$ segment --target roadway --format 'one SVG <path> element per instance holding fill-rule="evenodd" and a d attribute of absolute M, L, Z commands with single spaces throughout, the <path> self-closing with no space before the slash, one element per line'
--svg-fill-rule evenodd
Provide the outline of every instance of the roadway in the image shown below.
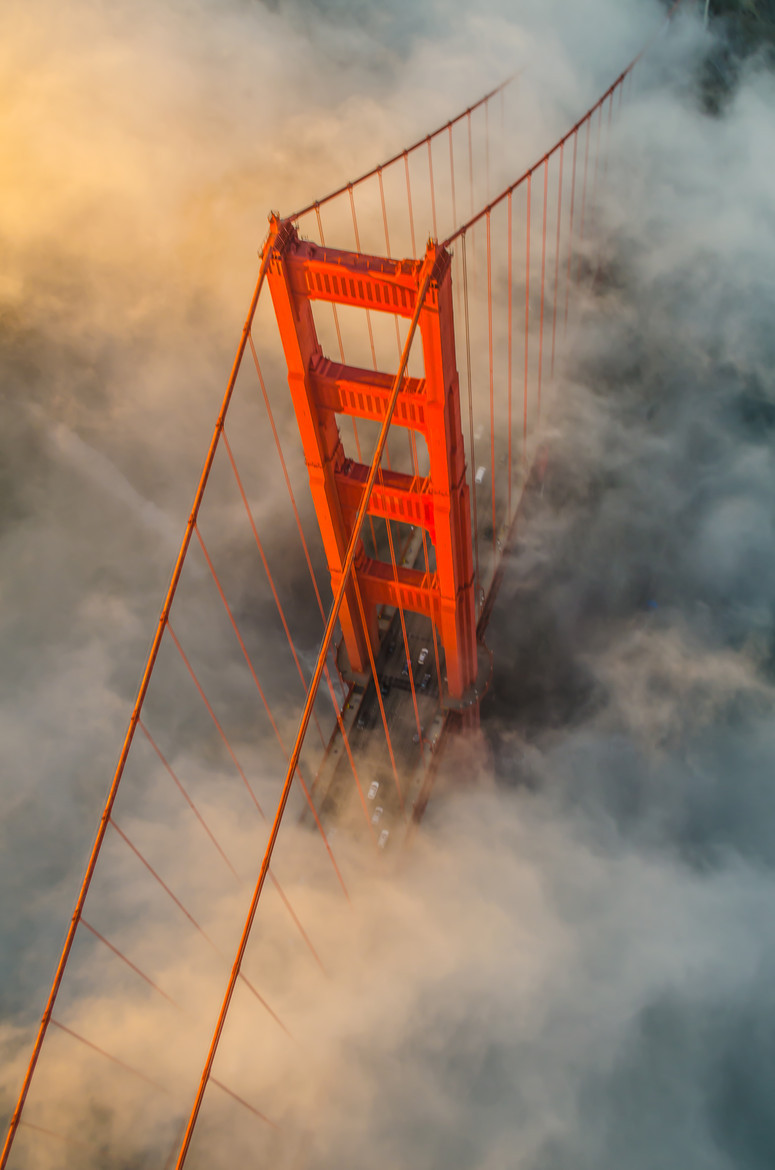
<path fill-rule="evenodd" d="M 348 742 L 336 729 L 314 787 L 315 804 L 326 830 L 343 828 L 359 837 L 365 832 L 380 849 L 393 849 L 403 835 L 396 830 L 409 821 L 445 718 L 440 705 L 438 676 L 430 620 L 424 616 L 405 611 L 406 643 L 404 639 L 398 610 L 382 614 L 381 625 L 385 630 L 376 660 L 380 690 L 379 697 L 373 679 L 366 686 L 355 684 L 341 714 Z M 406 644 L 413 671 L 414 693 L 407 663 Z M 439 644 L 440 664 L 443 673 L 443 652 Z"/>

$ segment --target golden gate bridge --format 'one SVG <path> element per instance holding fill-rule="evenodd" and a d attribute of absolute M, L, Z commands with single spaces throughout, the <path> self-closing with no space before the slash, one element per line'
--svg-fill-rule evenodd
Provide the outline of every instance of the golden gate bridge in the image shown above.
<path fill-rule="evenodd" d="M 507 131 L 518 114 L 518 83 L 512 77 L 441 127 L 369 172 L 287 218 L 272 214 L 256 285 L 77 903 L 0 1158 L 0 1167 L 91 1165 L 183 1167 L 190 1155 L 207 1164 L 229 1155 L 226 1137 L 239 1114 L 251 1119 L 250 1149 L 281 1164 L 302 1165 L 310 1137 L 277 1092 L 305 1059 L 304 1037 L 295 1034 L 292 966 L 306 959 L 324 983 L 336 973 L 336 940 L 327 939 L 320 891 L 352 903 L 370 857 L 396 861 L 426 805 L 438 766 L 455 735 L 477 726 L 492 667 L 485 634 L 525 494 L 543 473 L 541 403 L 559 367 L 573 309 L 595 271 L 593 241 L 611 143 L 643 51 L 555 144 L 514 180 L 501 182 L 510 162 Z M 228 642 L 235 653 L 222 670 L 217 651 Z"/>

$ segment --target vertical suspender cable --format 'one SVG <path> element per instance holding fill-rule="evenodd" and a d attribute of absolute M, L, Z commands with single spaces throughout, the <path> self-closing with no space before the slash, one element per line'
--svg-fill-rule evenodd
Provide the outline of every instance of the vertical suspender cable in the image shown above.
<path fill-rule="evenodd" d="M 340 711 L 334 695 L 333 688 L 327 668 L 324 663 L 323 670 L 331 695 L 337 722 L 353 776 L 369 831 L 376 845 L 376 835 L 371 821 L 369 809 L 350 744 L 348 734 Z M 296 775 L 300 775 L 296 766 Z"/>
<path fill-rule="evenodd" d="M 354 523 L 343 565 L 341 578 L 329 616 L 308 695 L 289 762 L 285 780 L 254 892 L 209 1050 L 176 1164 L 176 1170 L 183 1170 L 197 1120 L 243 960 L 259 901 L 267 876 L 301 751 L 334 629 L 353 567 L 361 529 L 382 456 L 418 322 L 433 273 L 430 256 L 426 255 L 423 277 L 417 296 L 417 302 L 387 406 L 375 452 Z M 267 258 L 272 250 L 267 249 Z"/>
<path fill-rule="evenodd" d="M 319 611 L 325 623 L 325 613 L 316 577 L 312 565 L 311 558 L 297 506 L 279 436 L 254 342 L 251 335 L 249 343 L 254 364 L 275 443 L 303 549 L 308 569 L 313 586 Z"/>
<path fill-rule="evenodd" d="M 345 360 L 343 344 L 337 308 L 336 304 L 332 302 L 331 305 L 337 338 L 340 360 L 344 365 Z M 315 207 L 321 246 L 325 248 L 325 238 L 322 223 L 322 219 L 319 206 L 317 204 Z M 358 445 L 358 438 L 356 432 L 356 445 Z"/>
<path fill-rule="evenodd" d="M 340 351 L 340 361 L 344 366 L 344 346 L 342 342 L 342 331 L 340 327 L 340 316 L 336 310 L 336 305 L 331 301 L 331 310 L 334 314 L 334 323 L 336 327 L 336 337 Z M 354 414 L 350 414 L 350 419 L 352 426 L 352 434 L 355 440 L 355 451 L 359 463 L 364 462 L 361 453 L 361 440 L 358 435 L 358 427 Z M 315 204 L 315 212 L 317 216 L 317 228 L 321 238 L 321 245 L 325 248 L 325 237 L 323 233 L 323 221 L 321 217 L 321 209 Z M 377 539 L 370 516 L 369 519 L 369 526 L 371 533 L 371 542 L 373 546 L 373 552 L 377 557 Z M 350 203 L 352 207 L 352 216 L 355 222 L 355 205 L 352 201 L 352 191 L 350 191 Z M 356 222 L 355 229 L 357 241 L 358 227 Z M 371 322 L 369 322 L 369 332 L 371 332 Z M 373 339 L 372 341 L 372 353 L 373 351 Z"/>
<path fill-rule="evenodd" d="M 58 1029 L 91 1050 L 96 1052 L 113 1064 L 134 1075 L 162 1093 L 167 1095 L 168 1091 L 163 1085 L 149 1077 L 145 1073 L 117 1057 L 64 1024 L 56 1018 L 52 1018 L 51 1023 Z M 37 1128 L 33 1125 L 28 1128 Z"/>
<path fill-rule="evenodd" d="M 381 166 L 377 171 L 384 230 L 386 247 L 386 254 L 390 259 L 391 253 L 386 206 L 382 171 Z"/>
<path fill-rule="evenodd" d="M 404 814 L 404 801 L 401 787 L 386 713 L 372 646 L 371 639 L 367 636 L 366 643 L 375 691 L 379 706 L 398 797 L 401 810 Z M 364 630 L 368 630 L 360 586 L 357 575 L 353 574 L 354 588 L 360 619 Z"/>
<path fill-rule="evenodd" d="M 582 242 L 584 237 L 585 211 L 586 205 L 587 180 L 588 172 L 589 150 L 591 131 L 591 112 L 586 119 L 586 127 L 585 150 L 584 167 L 582 189 L 582 197 L 579 228 L 579 241 Z"/>
<path fill-rule="evenodd" d="M 491 191 L 490 168 L 490 143 L 489 120 L 489 100 L 484 103 L 485 119 L 485 163 L 486 185 L 486 198 L 489 203 Z"/>
<path fill-rule="evenodd" d="M 578 128 L 573 133 L 573 151 L 570 208 L 568 242 L 568 255 L 566 277 L 564 317 L 564 329 L 567 328 L 568 318 L 572 260 L 575 193 L 577 162 Z"/>
<path fill-rule="evenodd" d="M 495 478 L 496 471 L 495 460 L 494 382 L 493 345 L 492 271 L 491 256 L 491 217 L 488 209 L 486 216 L 486 249 L 487 271 L 488 325 L 489 396 L 490 414 L 491 494 L 493 565 L 494 569 L 497 559 L 497 526 L 496 517 Z"/>
<path fill-rule="evenodd" d="M 95 928 L 82 916 L 80 924 L 96 938 L 122 962 L 177 1010 L 182 1011 L 181 1005 L 173 999 L 152 979 L 101 933 Z"/>
<path fill-rule="evenodd" d="M 257 282 L 202 472 L 196 491 L 192 508 L 161 612 L 116 769 L 105 804 L 82 884 L 68 928 L 63 948 L 19 1096 L 0 1158 L 0 1170 L 6 1166 L 61 984 L 107 829 L 135 732 L 191 540 L 207 482 L 209 478 L 229 404 L 233 393 L 253 318 L 264 281 L 269 256 L 262 260 Z"/>
<path fill-rule="evenodd" d="M 257 796 L 247 777 L 225 732 L 213 709 L 195 672 L 174 630 L 171 621 L 168 617 L 167 628 L 170 636 L 220 737 L 257 811 L 262 819 L 266 818 Z"/>
<path fill-rule="evenodd" d="M 529 319 L 530 297 L 530 260 L 531 238 L 531 187 L 532 173 L 528 173 L 526 184 L 526 250 L 525 273 L 525 323 L 524 346 L 524 384 L 523 407 L 523 469 L 527 469 L 527 437 L 528 403 L 529 361 Z"/>
<path fill-rule="evenodd" d="M 431 139 L 429 135 L 427 142 L 428 159 L 429 171 L 430 193 L 431 200 L 433 236 L 434 240 L 438 238 L 436 212 L 436 208 L 434 182 Z"/>
<path fill-rule="evenodd" d="M 349 187 L 349 197 L 352 216 L 356 247 L 356 252 L 361 253 L 361 247 L 352 184 Z M 376 371 L 377 363 L 370 309 L 365 309 L 373 366 Z"/>
<path fill-rule="evenodd" d="M 593 176 L 592 199 L 594 205 L 597 191 L 597 183 L 599 166 L 600 144 L 603 115 L 603 105 L 600 105 L 597 112 L 598 118 L 596 141 L 595 160 Z"/>
<path fill-rule="evenodd" d="M 508 351 L 507 355 L 508 375 L 508 495 L 507 509 L 508 522 L 511 523 L 512 469 L 512 430 L 513 336 L 513 289 L 512 285 L 513 275 L 512 193 L 510 190 L 507 197 L 507 230 L 508 306 L 507 310 L 508 320 Z"/>
<path fill-rule="evenodd" d="M 236 870 L 192 799 L 159 747 L 141 718 L 138 721 L 138 726 L 142 732 L 164 768 L 178 789 L 217 851 L 237 882 L 241 881 Z"/>
<path fill-rule="evenodd" d="M 472 123 L 471 112 L 469 108 L 467 115 L 468 135 L 469 171 L 470 205 L 470 213 L 472 217 L 474 213 L 474 186 L 473 163 L 472 128 Z"/>
<path fill-rule="evenodd" d="M 450 171 L 451 197 L 452 209 L 453 231 L 457 231 L 457 210 L 456 201 L 455 168 L 454 157 L 452 123 L 448 126 L 449 153 Z M 460 287 L 458 282 L 454 282 L 456 311 L 459 316 L 460 311 Z"/>
<path fill-rule="evenodd" d="M 544 162 L 543 216 L 542 225 L 541 281 L 540 298 L 539 349 L 538 364 L 537 399 L 537 416 L 540 421 L 543 363 L 544 310 L 545 300 L 545 279 L 548 195 L 548 176 L 549 160 L 548 155 Z"/>
<path fill-rule="evenodd" d="M 614 98 L 614 90 L 612 90 L 610 95 L 608 117 L 606 127 L 606 136 L 604 148 L 604 178 L 607 174 L 608 161 L 610 145 L 610 139 Z"/>
<path fill-rule="evenodd" d="M 404 152 L 405 175 L 406 181 L 408 207 L 409 217 L 412 257 L 416 257 L 416 248 L 414 224 L 413 205 L 411 190 L 408 153 Z"/>
<path fill-rule="evenodd" d="M 390 518 L 386 518 L 386 525 L 396 593 L 396 601 L 399 613 L 406 662 L 409 676 L 412 699 L 416 722 L 418 741 L 422 753 L 422 727 L 420 721 L 414 676 L 414 667 L 408 639 L 405 616 L 405 607 L 402 598 Z M 382 481 L 381 471 L 378 471 L 378 479 Z"/>
<path fill-rule="evenodd" d="M 390 259 L 391 255 L 391 251 L 384 187 L 381 167 L 378 171 L 378 177 L 384 232 L 385 238 L 386 254 Z M 398 350 L 400 356 L 401 346 L 398 319 L 397 315 L 393 314 Z"/>
<path fill-rule="evenodd" d="M 307 684 L 276 584 L 274 580 L 247 496 L 228 438 L 224 431 L 223 438 L 226 452 L 236 484 L 262 564 L 268 580 L 278 614 L 280 618 L 304 693 L 307 694 Z M 325 738 L 316 715 L 314 719 L 321 742 L 325 748 Z"/>
<path fill-rule="evenodd" d="M 231 609 L 207 548 L 197 524 L 196 533 L 202 551 L 242 652 L 271 724 L 272 728 L 281 750 L 286 759 L 288 754 L 275 719 L 271 711 L 263 688 L 260 683 Z M 299 771 L 299 779 L 309 807 L 340 884 L 346 897 L 349 897 L 342 875 L 335 859 L 327 836 L 317 813 L 308 788 Z"/>
<path fill-rule="evenodd" d="M 552 342 L 551 355 L 550 378 L 554 376 L 556 338 L 557 308 L 558 286 L 560 260 L 560 247 L 561 225 L 563 182 L 564 145 L 561 142 L 559 156 L 559 169 L 556 240 L 553 304 L 552 323 Z"/>
<path fill-rule="evenodd" d="M 471 216 L 473 216 L 474 206 L 474 180 L 473 157 L 472 132 L 472 119 L 471 112 L 469 109 L 468 114 L 468 143 L 469 165 L 469 187 Z M 472 276 L 474 285 L 476 285 L 476 251 L 475 246 L 476 238 L 476 234 L 474 228 L 471 235 L 473 255 L 472 254 L 473 266 Z"/>
<path fill-rule="evenodd" d="M 313 568 L 309 551 L 283 451 L 255 346 L 251 335 L 249 339 L 250 348 L 262 393 L 267 414 L 283 472 L 286 485 L 310 576 L 313 586 L 319 611 L 325 625 L 326 616 L 317 582 Z M 335 662 L 343 702 L 346 698 L 346 693 L 344 681 Z"/>
<path fill-rule="evenodd" d="M 436 623 L 432 614 L 431 617 L 431 630 L 438 688 L 441 694 L 441 672 Z M 414 434 L 410 429 L 409 433 L 410 439 L 411 464 L 414 475 L 419 483 L 419 464 Z M 420 528 L 422 539 L 425 574 L 430 574 L 430 560 L 428 550 L 428 537 L 424 527 L 421 523 Z"/>
<path fill-rule="evenodd" d="M 476 474 L 476 463 L 473 410 L 469 308 L 467 265 L 467 237 L 464 231 L 462 239 L 463 293 L 468 403 L 470 456 L 473 468 Z M 477 490 L 476 477 L 475 475 L 471 493 L 473 512 L 474 536 L 475 578 L 477 612 L 480 608 L 481 587 L 480 582 L 478 521 Z"/>
<path fill-rule="evenodd" d="M 451 198 L 452 206 L 453 230 L 456 230 L 457 226 L 456 194 L 455 183 L 455 172 L 453 146 L 453 141 L 452 124 L 450 123 L 448 127 L 449 150 L 450 168 Z"/>

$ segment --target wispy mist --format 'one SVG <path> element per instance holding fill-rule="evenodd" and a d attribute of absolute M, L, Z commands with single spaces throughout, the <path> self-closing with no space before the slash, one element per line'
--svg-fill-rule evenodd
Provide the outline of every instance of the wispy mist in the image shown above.
<path fill-rule="evenodd" d="M 328 941 L 324 958 L 334 978 L 322 986 L 308 957 L 284 956 L 271 912 L 250 962 L 308 1047 L 303 1069 L 260 1025 L 265 1060 L 247 1061 L 238 1043 L 225 1054 L 272 1116 L 291 1119 L 308 1166 L 523 1167 L 527 1170 L 671 1166 L 712 1170 L 770 1167 L 775 1149 L 771 1112 L 773 943 L 773 646 L 772 459 L 773 77 L 750 63 L 719 117 L 706 114 L 699 88 L 706 40 L 691 13 L 675 27 L 659 66 L 646 62 L 614 136 L 588 256 L 595 275 L 572 330 L 545 424 L 550 459 L 544 487 L 530 499 L 490 633 L 497 668 L 480 739 L 450 761 L 413 848 L 397 872 L 366 874 L 348 915 L 293 836 L 288 846 L 302 873 L 293 895 Z M 0 216 L 3 398 L 1 699 L 3 944 L 0 974 L 7 1109 L 68 919 L 257 270 L 256 254 L 270 206 L 287 213 L 430 130 L 516 67 L 526 110 L 521 170 L 597 97 L 658 25 L 661 7 L 646 3 L 457 4 L 276 3 L 55 8 L 41 0 L 0 17 L 7 87 L 0 125 L 8 167 Z M 222 807 L 227 780 L 194 752 L 188 763 L 202 804 L 247 858 L 254 844 L 235 807 Z M 252 1123 L 212 1102 L 200 1151 L 234 1165 L 254 1147 Z M 191 944 L 165 970 L 170 980 L 197 963 L 212 1016 L 224 971 Z M 237 897 L 226 882 L 204 890 L 206 865 L 189 889 L 203 920 L 215 925 Z M 132 997 L 113 1026 L 145 1043 L 154 1018 Z M 175 873 L 204 854 L 172 801 L 167 828 L 180 819 Z M 132 1144 L 132 1127 L 120 1118 L 94 1121 L 100 1140 Z M 191 1074 L 182 1051 L 164 1056 L 186 1099 Z M 129 919 L 125 929 L 151 955 L 159 941 Z M 236 556 L 234 572 L 249 610 L 248 570 Z M 274 746 L 252 743 L 256 774 Z M 84 1135 L 92 1087 L 83 1070 Z M 215 653 L 216 631 L 204 630 L 201 645 Z M 161 1111 L 148 1121 L 168 1140 Z"/>

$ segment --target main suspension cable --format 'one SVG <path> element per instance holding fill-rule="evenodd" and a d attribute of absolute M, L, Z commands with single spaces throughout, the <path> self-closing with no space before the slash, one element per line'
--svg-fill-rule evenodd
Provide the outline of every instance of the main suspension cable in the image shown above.
<path fill-rule="evenodd" d="M 222 1005 L 176 1164 L 176 1170 L 184 1166 L 239 974 L 287 804 L 318 687 L 322 678 L 326 657 L 348 584 L 369 502 L 383 454 L 420 315 L 433 274 L 436 255 L 435 250 L 426 254 L 414 312 L 412 317 L 400 363 L 393 383 L 372 462 L 359 505 L 342 567 L 341 575 L 327 623 L 317 662 L 305 704 L 261 868 L 246 919 Z M 266 247 L 266 257 L 272 256 L 272 247 Z"/>

